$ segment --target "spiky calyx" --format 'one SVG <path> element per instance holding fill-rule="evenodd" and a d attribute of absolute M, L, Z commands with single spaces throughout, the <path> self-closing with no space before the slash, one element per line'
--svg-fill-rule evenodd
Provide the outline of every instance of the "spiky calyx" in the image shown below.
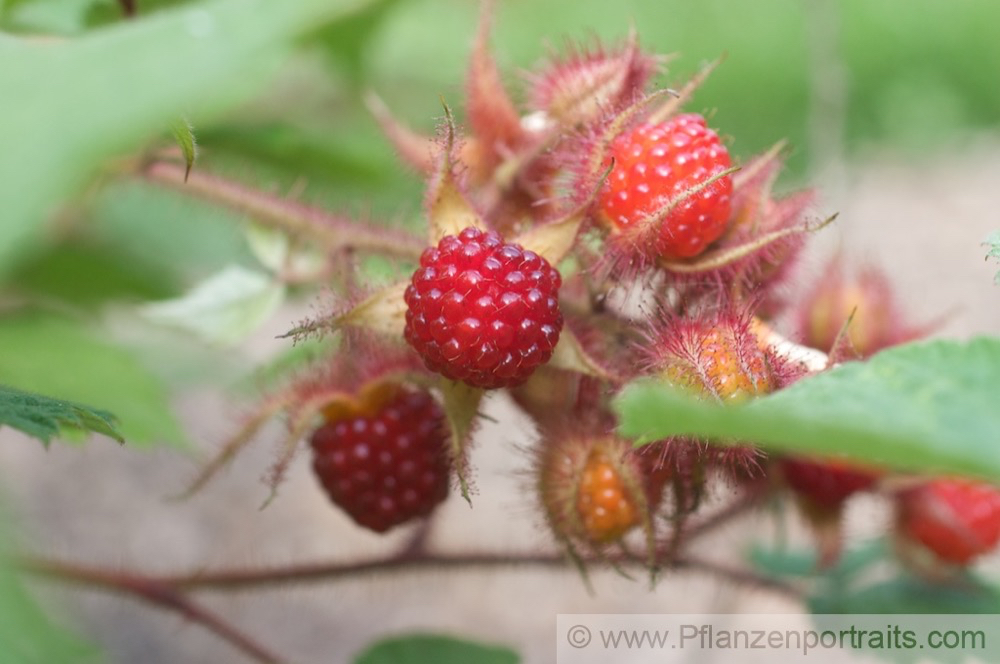
<path fill-rule="evenodd" d="M 555 434 L 548 432 L 543 440 L 539 454 L 537 479 L 540 498 L 549 523 L 556 535 L 564 542 L 596 548 L 619 540 L 635 527 L 642 527 L 651 537 L 650 485 L 639 457 L 633 451 L 629 442 L 609 434 L 576 432 Z"/>
<path fill-rule="evenodd" d="M 650 271 L 667 272 L 674 288 L 684 296 L 723 292 L 732 297 L 743 297 L 752 290 L 763 300 L 787 277 L 800 252 L 807 234 L 825 226 L 833 218 L 810 225 L 804 218 L 813 197 L 808 191 L 776 199 L 771 190 L 781 164 L 781 144 L 752 159 L 741 169 L 719 170 L 730 161 L 716 135 L 705 130 L 707 163 L 701 176 L 690 178 L 686 193 L 667 197 L 667 203 L 628 225 L 614 225 L 606 212 L 598 207 L 594 215 L 596 224 L 609 228 L 603 265 L 615 277 L 626 280 Z M 585 195 L 604 165 L 617 155 L 615 172 L 606 190 L 621 195 L 613 189 L 615 177 L 629 176 L 618 167 L 617 160 L 634 161 L 627 151 L 616 155 L 615 145 L 622 145 L 643 128 L 670 126 L 694 115 L 677 115 L 680 103 L 703 78 L 703 74 L 681 92 L 682 98 L 661 102 L 655 92 L 582 131 L 569 148 L 561 151 L 558 161 L 574 174 L 578 197 Z M 660 252 L 661 232 L 670 226 L 660 223 L 688 207 L 703 208 L 669 234 L 672 239 L 688 247 Z M 649 199 L 656 179 L 649 164 L 637 163 L 635 167 L 642 171 L 634 192 L 624 191 L 633 200 Z M 685 146 L 673 150 L 684 159 L 684 169 L 696 161 L 687 157 Z M 665 145 L 656 153 L 665 161 L 668 151 Z"/>
<path fill-rule="evenodd" d="M 378 401 L 381 393 L 392 386 L 422 384 L 431 378 L 411 351 L 403 345 L 364 335 L 354 330 L 344 330 L 334 352 L 320 358 L 261 401 L 245 422 L 222 446 L 218 454 L 204 466 L 183 495 L 189 495 L 201 489 L 232 459 L 249 445 L 271 419 L 282 415 L 287 427 L 277 458 L 265 478 L 272 491 L 268 501 L 276 495 L 277 488 L 283 480 L 303 438 L 308 437 L 326 410 L 329 417 L 336 417 L 337 412 L 358 412 L 363 403 Z"/>
<path fill-rule="evenodd" d="M 649 371 L 653 376 L 685 389 L 701 397 L 724 403 L 738 403 L 771 392 L 777 385 L 768 354 L 760 347 L 757 337 L 751 329 L 749 317 L 723 312 L 715 315 L 668 320 L 652 332 L 644 349 L 648 358 Z"/>
<path fill-rule="evenodd" d="M 995 549 L 1000 541 L 1000 490 L 991 485 L 965 480 L 939 479 L 903 492 L 897 499 L 897 531 L 903 546 L 915 544 L 932 553 L 943 563 L 956 566 L 966 566 L 976 558 Z"/>
<path fill-rule="evenodd" d="M 798 335 L 808 346 L 830 352 L 848 320 L 847 335 L 854 350 L 862 357 L 867 357 L 885 348 L 915 339 L 927 333 L 930 326 L 921 327 L 906 323 L 896 295 L 885 273 L 873 266 L 866 267 L 850 277 L 840 255 L 834 257 L 821 273 L 821 277 L 803 299 L 798 310 Z"/>
<path fill-rule="evenodd" d="M 446 452 L 444 414 L 434 399 L 427 391 L 407 389 L 398 384 L 383 383 L 363 389 L 356 399 L 334 401 L 324 408 L 325 423 L 312 434 L 310 441 L 313 452 L 313 469 L 331 501 L 340 507 L 358 524 L 379 533 L 428 514 L 447 497 L 449 482 L 449 464 Z"/>
<path fill-rule="evenodd" d="M 569 129 L 584 123 L 595 121 L 608 112 L 620 109 L 641 93 L 650 77 L 656 70 L 661 59 L 643 52 L 638 48 L 637 35 L 633 32 L 625 44 L 619 49 L 606 49 L 598 44 L 589 49 L 569 45 L 564 54 L 553 58 L 541 70 L 529 74 L 532 85 L 529 93 L 530 105 L 537 112 L 543 112 L 549 118 Z"/>
<path fill-rule="evenodd" d="M 527 107 L 522 115 L 506 88 L 489 44 L 494 2 L 483 0 L 479 24 L 469 60 L 466 79 L 466 105 L 469 134 L 463 141 L 462 157 L 471 197 L 483 211 L 494 227 L 508 235 L 521 230 L 511 225 L 514 220 L 543 221 L 554 213 L 552 202 L 560 188 L 560 166 L 552 157 L 552 150 L 585 125 L 620 109 L 642 93 L 647 81 L 666 58 L 641 51 L 634 31 L 622 46 L 607 48 L 598 44 L 587 47 L 569 46 L 564 54 L 555 56 L 528 75 Z M 434 160 L 427 158 L 428 146 L 433 146 L 433 140 L 416 135 L 392 116 L 384 104 L 371 95 L 368 103 L 380 126 L 403 158 L 426 174 L 431 172 Z"/>
<path fill-rule="evenodd" d="M 445 236 L 437 245 L 425 251 L 405 293 L 406 313 L 405 339 L 421 356 L 428 368 L 448 378 L 486 389 L 519 385 L 551 358 L 564 323 L 557 298 L 562 277 L 542 256 L 515 244 L 504 242 L 497 233 L 468 228 L 456 236 Z"/>
<path fill-rule="evenodd" d="M 729 154 L 716 133 L 707 127 L 703 116 L 683 113 L 657 125 L 642 124 L 618 136 L 612 144 L 608 155 L 614 160 L 614 170 L 602 193 L 598 206 L 602 219 L 614 229 L 623 229 L 644 224 L 656 225 L 655 233 L 636 233 L 636 241 L 652 241 L 653 247 L 635 249 L 670 260 L 691 258 L 700 254 L 725 231 L 731 209 L 732 177 L 725 173 L 731 164 Z"/>
<path fill-rule="evenodd" d="M 673 385 L 700 398 L 724 404 L 737 404 L 771 392 L 792 381 L 795 367 L 762 341 L 757 332 L 749 309 L 727 305 L 695 310 L 684 317 L 667 314 L 652 324 L 640 349 L 645 358 L 645 373 L 654 379 Z M 747 441 L 712 442 L 684 437 L 675 437 L 647 446 L 659 456 L 659 465 L 671 469 L 678 512 L 687 513 L 698 507 L 710 469 L 717 469 L 730 479 L 742 482 L 755 481 L 763 476 L 764 453 Z"/>

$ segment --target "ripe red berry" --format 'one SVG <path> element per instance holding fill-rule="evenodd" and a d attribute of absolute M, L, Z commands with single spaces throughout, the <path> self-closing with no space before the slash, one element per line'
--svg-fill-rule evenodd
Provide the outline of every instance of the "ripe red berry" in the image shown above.
<path fill-rule="evenodd" d="M 356 523 L 377 532 L 383 532 L 397 525 L 428 514 L 447 496 L 449 482 L 449 464 L 445 450 L 445 429 L 443 411 L 428 392 L 398 389 L 383 392 L 371 403 L 362 403 L 360 408 L 336 408 L 327 411 L 327 421 L 311 437 L 314 471 L 331 500 L 347 512 Z"/>
<path fill-rule="evenodd" d="M 542 256 L 515 244 L 504 242 L 496 232 L 466 228 L 457 236 L 446 236 L 436 246 L 425 250 L 404 296 L 407 305 L 405 338 L 423 359 L 428 368 L 449 378 L 482 388 L 512 387 L 524 382 L 535 369 L 550 359 L 564 323 L 557 299 L 562 277 Z"/>
<path fill-rule="evenodd" d="M 907 539 L 918 542 L 937 555 L 940 560 L 957 565 L 967 565 L 973 558 L 993 550 L 1000 541 L 1000 490 L 987 484 L 956 480 L 936 480 L 901 495 L 899 505 L 899 526 L 901 534 Z"/>
<path fill-rule="evenodd" d="M 788 487 L 799 496 L 809 502 L 810 506 L 824 510 L 839 510 L 840 506 L 853 494 L 873 487 L 878 475 L 873 471 L 837 461 L 817 461 L 802 459 L 784 458 L 780 463 L 782 474 Z"/>
<path fill-rule="evenodd" d="M 600 198 L 599 209 L 604 218 L 615 227 L 624 228 L 664 208 L 686 191 L 707 181 L 730 167 L 730 155 L 715 132 L 707 127 L 703 116 L 684 113 L 658 125 L 643 124 L 617 138 L 610 149 L 616 163 Z M 689 258 L 700 254 L 725 231 L 731 212 L 732 178 L 726 174 L 696 194 L 683 199 L 661 222 L 657 253 L 667 259 Z"/>

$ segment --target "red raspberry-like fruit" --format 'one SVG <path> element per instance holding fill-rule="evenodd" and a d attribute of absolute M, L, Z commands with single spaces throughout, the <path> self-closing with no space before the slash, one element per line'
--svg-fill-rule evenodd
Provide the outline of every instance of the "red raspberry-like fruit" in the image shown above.
<path fill-rule="evenodd" d="M 707 127 L 702 116 L 695 114 L 683 114 L 657 125 L 644 124 L 618 137 L 612 145 L 611 154 L 615 161 L 614 169 L 601 193 L 599 208 L 603 217 L 615 227 L 624 228 L 664 208 L 686 191 L 707 181 L 730 167 L 730 155 L 715 132 Z M 731 213 L 732 178 L 726 174 L 702 190 L 680 201 L 661 222 L 657 253 L 667 259 L 689 258 L 700 254 L 725 231 Z"/>
<path fill-rule="evenodd" d="M 445 236 L 436 246 L 426 249 L 404 295 L 407 307 L 405 338 L 423 359 L 428 368 L 450 379 L 486 389 L 515 386 L 524 382 L 535 369 L 549 360 L 561 332 L 563 321 L 557 298 L 561 282 L 560 274 L 541 256 L 516 244 L 504 242 L 497 232 L 466 228 L 457 236 Z"/>
<path fill-rule="evenodd" d="M 993 550 L 1000 541 L 1000 490 L 987 484 L 956 480 L 937 480 L 900 495 L 898 528 L 906 539 L 918 542 L 934 553 L 943 561 L 957 565 L 967 565 L 973 558 Z"/>
<path fill-rule="evenodd" d="M 449 484 L 449 464 L 445 451 L 444 413 L 428 392 L 397 389 L 382 393 L 373 403 L 362 403 L 360 408 L 339 408 L 327 412 L 327 421 L 312 435 L 313 468 L 330 499 L 344 510 L 360 525 L 380 533 L 412 519 L 427 515 L 447 496 Z"/>
<path fill-rule="evenodd" d="M 799 496 L 809 501 L 811 506 L 827 510 L 837 510 L 853 494 L 871 488 L 879 476 L 873 471 L 837 461 L 818 461 L 786 458 L 780 461 L 782 474 L 788 487 Z"/>

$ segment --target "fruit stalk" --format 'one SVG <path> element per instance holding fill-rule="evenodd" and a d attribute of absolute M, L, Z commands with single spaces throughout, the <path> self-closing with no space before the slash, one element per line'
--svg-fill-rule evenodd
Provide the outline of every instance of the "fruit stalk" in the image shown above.
<path fill-rule="evenodd" d="M 246 214 L 261 223 L 296 236 L 305 236 L 330 252 L 346 249 L 365 251 L 416 260 L 425 246 L 420 238 L 401 231 L 374 225 L 369 226 L 306 204 L 286 198 L 265 193 L 243 184 L 215 175 L 194 170 L 185 180 L 185 167 L 181 164 L 163 160 L 153 160 L 141 169 L 142 176 L 154 183 L 169 185 L 192 195 Z"/>

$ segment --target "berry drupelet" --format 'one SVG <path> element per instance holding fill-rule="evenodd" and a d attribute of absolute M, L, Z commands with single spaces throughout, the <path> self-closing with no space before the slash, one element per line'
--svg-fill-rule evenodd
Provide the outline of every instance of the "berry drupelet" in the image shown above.
<path fill-rule="evenodd" d="M 549 361 L 558 340 L 564 322 L 557 299 L 562 277 L 542 256 L 515 244 L 504 242 L 497 232 L 466 228 L 457 236 L 445 236 L 437 245 L 424 251 L 405 295 L 407 305 L 405 339 L 420 355 L 429 369 L 448 378 L 486 389 L 516 386 L 524 382 L 536 368 Z"/>

